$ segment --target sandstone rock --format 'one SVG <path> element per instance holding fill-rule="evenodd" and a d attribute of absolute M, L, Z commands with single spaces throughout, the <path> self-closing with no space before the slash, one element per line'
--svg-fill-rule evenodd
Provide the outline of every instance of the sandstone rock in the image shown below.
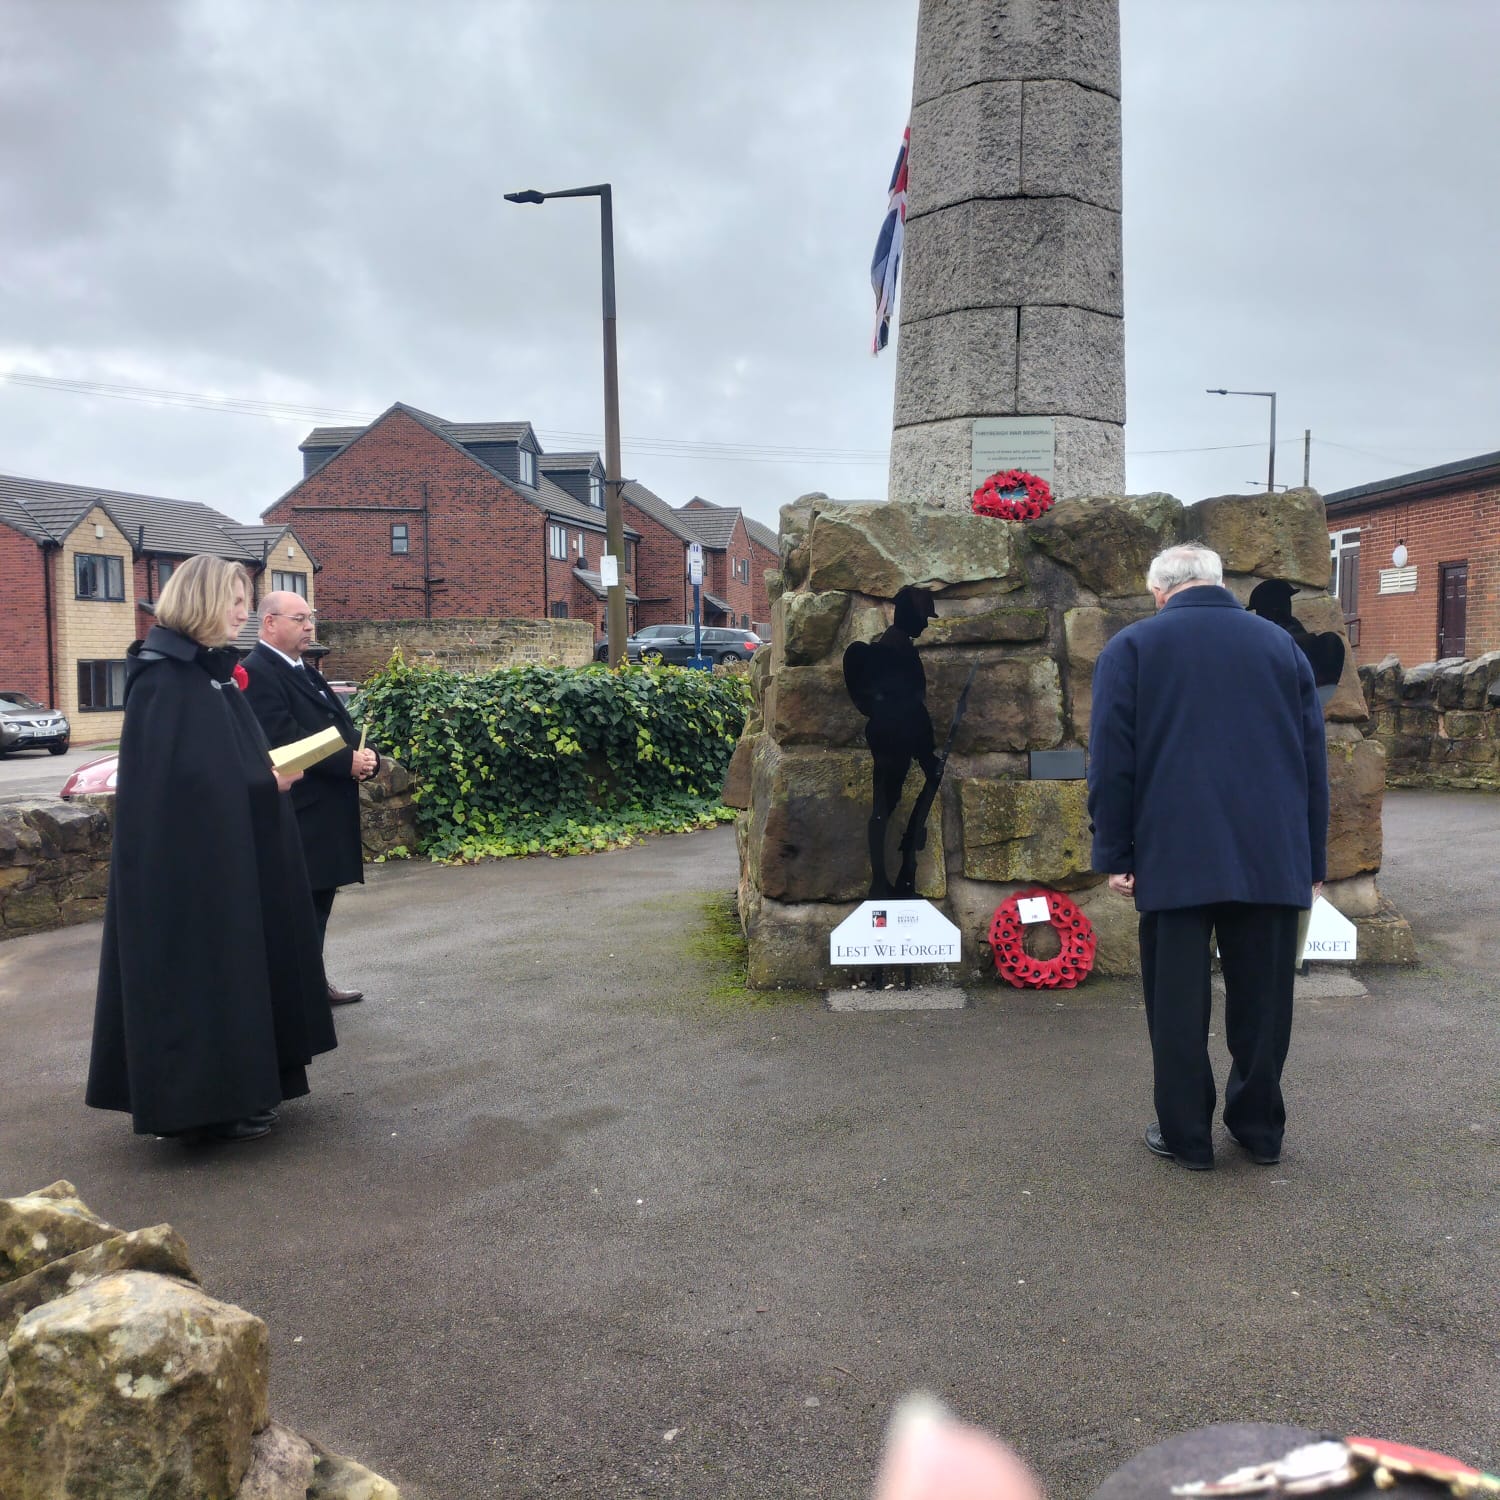
<path fill-rule="evenodd" d="M 1331 633 L 1339 635 L 1344 640 L 1345 654 L 1343 671 L 1334 693 L 1324 705 L 1324 721 L 1362 723 L 1369 717 L 1370 707 L 1366 699 L 1361 672 L 1355 662 L 1355 651 L 1349 646 L 1341 605 L 1336 598 L 1325 593 L 1309 592 L 1295 595 L 1291 602 L 1292 614 L 1307 631 L 1314 634 Z M 1259 581 L 1251 579 L 1251 587 Z"/>
<path fill-rule="evenodd" d="M 1008 582 L 1019 588 L 1026 581 L 1017 563 L 1009 524 L 963 512 L 953 512 L 912 503 L 890 502 L 850 504 L 815 512 L 807 538 L 807 585 L 814 590 L 848 590 L 891 599 L 906 584 L 940 589 L 950 585 L 981 580 L 993 588 Z"/>
<path fill-rule="evenodd" d="M 852 969 L 834 970 L 829 959 L 829 937 L 834 928 L 856 907 L 856 902 L 786 904 L 757 895 L 745 909 L 748 950 L 748 984 L 753 988 L 821 989 L 848 982 L 858 974 Z"/>
<path fill-rule="evenodd" d="M 1420 961 L 1409 922 L 1383 901 L 1381 910 L 1373 915 L 1354 918 L 1357 931 L 1357 951 L 1356 968 L 1403 965 L 1414 965 Z"/>
<path fill-rule="evenodd" d="M 814 664 L 823 660 L 832 650 L 849 607 L 850 595 L 844 592 L 822 593 L 800 591 L 783 595 L 773 606 L 773 638 L 785 664 L 794 666 Z"/>
<path fill-rule="evenodd" d="M 63 1179 L 33 1193 L 12 1199 L 0 1199 L 0 1284 L 25 1276 L 54 1261 L 119 1235 L 119 1231 L 97 1217 L 79 1199 L 73 1184 Z"/>
<path fill-rule="evenodd" d="M 789 590 L 799 588 L 807 581 L 808 561 L 807 543 L 814 516 L 823 504 L 831 504 L 826 495 L 816 492 L 802 496 L 793 504 L 782 506 L 779 515 L 779 531 L 781 570 L 785 588 Z"/>
<path fill-rule="evenodd" d="M 1130 610 L 1086 606 L 1066 611 L 1064 615 L 1064 636 L 1068 685 L 1068 718 L 1072 737 L 1083 745 L 1087 743 L 1091 719 L 1092 675 L 1099 655 L 1110 639 L 1127 625 L 1147 615 Z"/>
<path fill-rule="evenodd" d="M 741 736 L 731 757 L 721 795 L 723 805 L 742 810 L 748 809 L 750 805 L 752 764 L 758 736 L 746 734 Z"/>
<path fill-rule="evenodd" d="M 1199 539 L 1220 554 L 1226 573 L 1253 574 L 1263 578 L 1281 578 L 1302 586 L 1326 590 L 1330 575 L 1329 540 L 1323 501 L 1315 491 L 1298 489 L 1279 494 L 1226 495 L 1197 502 L 1186 511 L 1185 538 Z"/>
<path fill-rule="evenodd" d="M 1433 684 L 1433 700 L 1437 707 L 1444 709 L 1458 708 L 1461 704 L 1465 683 L 1465 676 L 1471 664 L 1466 660 L 1454 660 L 1441 665 Z"/>
<path fill-rule="evenodd" d="M 1394 701 L 1399 698 L 1402 673 L 1399 657 L 1388 655 L 1377 664 L 1358 668 L 1359 677 L 1367 700 L 1373 710 L 1377 705 Z"/>
<path fill-rule="evenodd" d="M 399 1500 L 399 1492 L 394 1485 L 350 1459 L 320 1451 L 312 1483 L 307 1492 L 307 1500 Z"/>
<path fill-rule="evenodd" d="M 758 756 L 755 765 L 752 804 L 759 826 L 757 884 L 764 896 L 782 903 L 854 901 L 865 898 L 870 882 L 867 830 L 872 794 L 872 761 L 867 751 L 802 748 Z M 935 801 L 927 822 L 927 843 L 917 862 L 917 893 L 924 897 L 941 899 L 945 888 L 942 798 Z M 900 861 L 896 846 L 922 782 L 920 769 L 911 768 L 901 802 L 888 827 L 887 868 L 893 875 Z"/>
<path fill-rule="evenodd" d="M 1443 732 L 1451 739 L 1477 739 L 1482 737 L 1487 716 L 1482 712 L 1455 709 L 1443 715 L 1442 722 Z"/>
<path fill-rule="evenodd" d="M 197 1278 L 188 1258 L 186 1245 L 170 1225 L 164 1224 L 140 1230 L 121 1233 L 50 1262 L 14 1280 L 0 1284 L 0 1342 L 7 1338 L 21 1317 L 34 1308 L 77 1289 L 85 1283 L 128 1270 L 150 1272 L 196 1282 Z"/>
<path fill-rule="evenodd" d="M 35 885 L 29 888 L 17 888 L 4 903 L 3 917 L 5 930 L 12 934 L 46 930 L 59 924 L 60 910 L 56 895 L 49 886 Z"/>
<path fill-rule="evenodd" d="M 230 1500 L 250 1465 L 252 1434 L 266 1426 L 267 1332 L 261 1321 L 176 1279 L 131 1271 L 109 1276 L 34 1309 L 23 1317 L 8 1341 L 11 1373 L 0 1408 L 0 1486 L 8 1500 L 55 1500 L 64 1496 L 149 1496 L 153 1500 Z"/>
<path fill-rule="evenodd" d="M 24 815 L 26 822 L 38 832 L 45 843 L 60 851 L 84 852 L 108 837 L 109 820 L 91 807 L 59 801 L 27 808 Z"/>
<path fill-rule="evenodd" d="M 273 1422 L 253 1438 L 251 1463 L 233 1500 L 306 1500 L 314 1482 L 320 1454 L 307 1439 Z"/>
<path fill-rule="evenodd" d="M 1435 688 L 1437 678 L 1443 669 L 1463 661 L 1463 658 L 1446 658 L 1440 661 L 1424 663 L 1406 669 L 1401 677 L 1400 696 L 1403 701 L 1424 700 L 1429 699 Z"/>
<path fill-rule="evenodd" d="M 966 612 L 950 613 L 944 612 L 930 622 L 920 639 L 924 647 L 945 645 L 1036 642 L 1046 638 L 1048 627 L 1047 615 L 1043 609 L 1006 606 L 989 606 Z"/>
<path fill-rule="evenodd" d="M 1385 753 L 1377 742 L 1362 738 L 1352 726 L 1330 725 L 1328 740 L 1328 756 L 1330 795 L 1327 878 L 1340 880 L 1379 869 L 1382 849 L 1381 813 L 1385 778 Z"/>
<path fill-rule="evenodd" d="M 43 856 L 43 841 L 37 831 L 26 823 L 22 810 L 14 807 L 0 808 L 0 866 L 28 866 L 36 864 Z"/>
<path fill-rule="evenodd" d="M 1337 910 L 1350 919 L 1374 914 L 1380 909 L 1381 897 L 1373 874 L 1365 874 L 1344 879 L 1326 882 L 1322 894 Z"/>
<path fill-rule="evenodd" d="M 967 754 L 1052 748 L 1058 745 L 1063 735 L 1061 684 L 1057 663 L 1049 657 L 1007 656 L 994 651 L 945 652 L 922 655 L 928 682 L 927 701 L 939 750 L 944 744 L 955 707 L 971 668 L 977 661 L 978 670 L 955 742 L 956 752 Z"/>
<path fill-rule="evenodd" d="M 1105 881 L 1074 895 L 1074 900 L 1094 929 L 1097 944 L 1093 974 L 1103 978 L 1139 977 L 1140 973 L 1139 946 L 1139 916 L 1132 900 L 1112 892 Z"/>
<path fill-rule="evenodd" d="M 1492 706 L 1489 700 L 1489 688 L 1500 682 L 1500 651 L 1491 651 L 1471 660 L 1463 671 L 1459 707 L 1477 710 Z"/>
<path fill-rule="evenodd" d="M 1154 555 L 1183 539 L 1184 507 L 1173 497 L 1162 493 L 1122 498 L 1102 497 L 1063 500 L 1027 528 L 1032 544 L 1072 571 L 1083 585 L 1101 596 L 1140 595 L 1145 589 L 1145 574 Z"/>
<path fill-rule="evenodd" d="M 1094 880 L 1089 868 L 1090 841 L 1085 783 L 1066 781 L 992 781 L 973 779 L 964 782 L 960 789 L 964 875 L 971 879 L 1001 882 L 1032 881 L 1058 889 L 1074 889 Z"/>
<path fill-rule="evenodd" d="M 848 746 L 863 743 L 865 721 L 849 698 L 840 661 L 807 667 L 787 667 L 774 674 L 768 694 L 767 719 L 772 736 L 781 744 L 813 744 Z"/>

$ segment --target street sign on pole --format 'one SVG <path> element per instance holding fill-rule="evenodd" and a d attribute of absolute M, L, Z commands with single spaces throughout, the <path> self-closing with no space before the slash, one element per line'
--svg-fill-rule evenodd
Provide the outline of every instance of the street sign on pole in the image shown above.
<path fill-rule="evenodd" d="M 689 581 L 696 586 L 701 584 L 703 575 L 703 549 L 700 543 L 695 542 L 688 545 L 688 571 Z"/>
<path fill-rule="evenodd" d="M 600 560 L 600 576 L 601 584 L 607 588 L 616 587 L 620 581 L 619 576 L 618 559 L 611 554 L 605 553 Z"/>

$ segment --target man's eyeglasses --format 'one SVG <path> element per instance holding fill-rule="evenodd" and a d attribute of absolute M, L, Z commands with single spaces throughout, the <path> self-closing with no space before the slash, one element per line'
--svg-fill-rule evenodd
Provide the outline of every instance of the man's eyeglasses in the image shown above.
<path fill-rule="evenodd" d="M 286 618 L 294 622 L 301 624 L 311 621 L 315 621 L 318 617 L 316 610 L 312 610 L 294 614 L 287 614 L 283 612 L 273 611 L 269 612 L 270 615 Z"/>

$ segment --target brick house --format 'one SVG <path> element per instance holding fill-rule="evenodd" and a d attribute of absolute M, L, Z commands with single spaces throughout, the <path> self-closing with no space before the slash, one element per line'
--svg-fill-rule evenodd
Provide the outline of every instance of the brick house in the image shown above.
<path fill-rule="evenodd" d="M 316 564 L 296 534 L 286 526 L 247 526 L 203 504 L 0 475 L 0 581 L 6 606 L 0 619 L 0 687 L 19 690 L 69 715 L 74 739 L 84 743 L 117 737 L 121 726 L 126 648 L 150 628 L 155 600 L 174 565 L 202 552 L 243 563 L 251 574 L 257 600 L 268 589 L 287 587 L 313 601 Z M 252 643 L 258 626 L 253 615 L 240 641 Z"/>
<path fill-rule="evenodd" d="M 600 638 L 605 628 L 605 592 L 597 566 L 607 547 L 601 467 L 595 455 L 544 455 L 529 423 L 452 423 L 398 402 L 367 427 L 317 428 L 303 441 L 304 477 L 262 514 L 266 522 L 294 526 L 327 569 L 319 614 L 331 621 L 425 618 L 588 618 Z M 630 616 L 638 606 L 633 574 L 640 533 L 627 526 L 624 580 Z"/>
<path fill-rule="evenodd" d="M 1334 573 L 1330 589 L 1340 597 L 1359 665 L 1370 664 L 1394 653 L 1406 667 L 1446 657 L 1473 657 L 1500 648 L 1500 453 L 1489 454 L 1325 495 Z M 1397 563 L 1397 546 L 1405 547 L 1404 559 Z"/>
<path fill-rule="evenodd" d="M 767 527 L 744 516 L 739 508 L 721 506 L 696 496 L 675 513 L 694 532 L 704 549 L 703 603 L 705 623 L 756 630 L 769 636 L 770 601 L 765 579 L 766 570 L 777 567 L 779 554 L 778 539 Z"/>

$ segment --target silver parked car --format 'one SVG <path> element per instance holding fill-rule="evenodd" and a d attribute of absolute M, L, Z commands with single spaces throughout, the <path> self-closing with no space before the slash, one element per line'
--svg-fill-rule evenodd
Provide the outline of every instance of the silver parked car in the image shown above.
<path fill-rule="evenodd" d="M 7 690 L 0 692 L 0 754 L 12 751 L 44 747 L 56 756 L 68 751 L 70 741 L 70 725 L 66 716 L 37 702 L 24 692 Z"/>

